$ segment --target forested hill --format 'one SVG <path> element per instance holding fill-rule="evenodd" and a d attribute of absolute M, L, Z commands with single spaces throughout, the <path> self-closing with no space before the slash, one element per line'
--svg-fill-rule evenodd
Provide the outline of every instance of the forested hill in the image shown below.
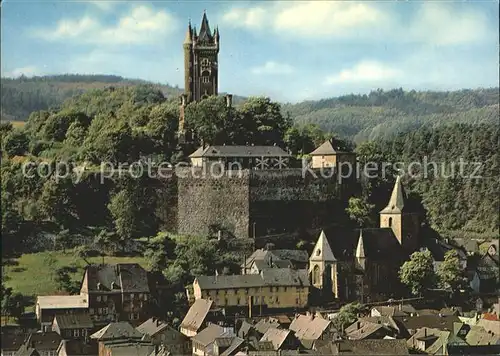
<path fill-rule="evenodd" d="M 465 123 L 469 124 L 498 123 L 499 99 L 498 87 L 487 89 L 465 90 L 446 92 L 438 92 L 426 91 L 420 92 L 397 89 L 388 91 L 376 90 L 367 95 L 350 95 L 315 101 L 307 101 L 297 104 L 289 104 L 283 105 L 283 110 L 288 111 L 298 124 L 315 124 L 325 131 L 334 133 L 341 137 L 348 138 L 358 143 L 364 141 L 378 139 L 391 139 L 396 134 L 412 131 L 420 127 L 434 128 L 446 124 Z"/>
<path fill-rule="evenodd" d="M 75 95 L 80 94 L 91 89 L 100 89 L 111 86 L 117 87 L 134 86 L 144 84 L 152 84 L 141 80 L 127 79 L 119 76 L 109 75 L 79 75 L 67 74 L 65 75 L 43 76 L 30 78 L 22 77 L 13 79 L 9 78 L 2 78 L 1 83 L 1 115 L 3 120 L 15 120 L 26 121 L 31 112 L 57 107 L 67 99 Z M 156 87 L 162 91 L 166 97 L 177 97 L 183 90 L 169 85 L 153 84 Z"/>
<path fill-rule="evenodd" d="M 333 98 L 302 102 L 297 104 L 282 104 L 282 113 L 289 113 L 292 119 L 300 125 L 315 124 L 325 131 L 358 143 L 369 140 L 380 139 L 391 139 L 397 134 L 411 131 L 421 127 L 435 128 L 444 124 L 464 123 L 468 124 L 497 123 L 499 107 L 498 88 L 481 89 L 440 92 L 426 91 L 420 92 L 397 89 L 388 91 L 376 90 L 366 95 L 349 95 Z M 111 75 L 72 75 L 71 74 L 28 78 L 22 77 L 14 79 L 2 78 L 1 87 L 1 116 L 3 120 L 26 120 L 31 112 L 58 107 L 68 98 L 92 89 L 100 89 L 111 86 L 116 87 L 135 86 L 150 84 L 161 91 L 167 99 L 176 100 L 182 89 L 165 84 L 155 84 L 140 80 L 128 79 Z M 234 96 L 234 101 L 237 105 L 246 98 Z"/>

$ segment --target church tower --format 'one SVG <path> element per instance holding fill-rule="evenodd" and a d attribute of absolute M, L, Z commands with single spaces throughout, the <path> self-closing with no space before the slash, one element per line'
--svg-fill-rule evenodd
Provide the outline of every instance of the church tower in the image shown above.
<path fill-rule="evenodd" d="M 311 277 L 311 282 L 313 286 L 322 291 L 323 296 L 328 297 L 333 297 L 338 295 L 337 284 L 337 260 L 334 255 L 323 230 L 321 233 L 313 250 L 309 260 L 309 273 Z"/>
<path fill-rule="evenodd" d="M 393 231 L 396 237 L 404 249 L 409 253 L 414 252 L 418 247 L 419 220 L 417 214 L 411 211 L 405 191 L 401 182 L 401 178 L 398 174 L 388 205 L 380 212 L 380 227 L 385 228 L 390 227 Z"/>

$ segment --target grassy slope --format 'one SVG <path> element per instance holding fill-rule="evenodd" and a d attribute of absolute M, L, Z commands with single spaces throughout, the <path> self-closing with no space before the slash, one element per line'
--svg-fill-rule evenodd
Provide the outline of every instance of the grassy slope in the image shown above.
<path fill-rule="evenodd" d="M 15 292 L 19 292 L 27 296 L 47 295 L 61 293 L 57 291 L 57 286 L 53 279 L 53 275 L 46 265 L 45 260 L 48 255 L 52 253 L 56 261 L 53 272 L 60 267 L 69 266 L 73 266 L 77 268 L 77 272 L 71 276 L 73 280 L 80 281 L 83 276 L 85 261 L 74 256 L 71 250 L 67 250 L 64 254 L 64 251 L 44 252 L 29 254 L 24 254 L 20 258 L 13 260 L 11 264 L 3 266 L 3 279 L 6 286 L 12 288 Z M 145 267 L 146 265 L 144 257 L 105 257 L 104 261 L 111 264 L 120 263 L 138 263 Z M 90 263 L 102 263 L 102 257 L 93 257 L 88 259 Z"/>

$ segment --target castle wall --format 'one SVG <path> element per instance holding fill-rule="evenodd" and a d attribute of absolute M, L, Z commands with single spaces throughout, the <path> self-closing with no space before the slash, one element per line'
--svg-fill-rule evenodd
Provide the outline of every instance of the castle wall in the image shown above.
<path fill-rule="evenodd" d="M 249 223 L 249 193 L 248 174 L 243 174 L 239 176 L 230 176 L 226 174 L 218 178 L 207 176 L 203 178 L 202 169 L 183 170 L 178 177 L 178 233 L 189 235 L 208 235 L 211 226 L 228 230 L 237 237 L 248 237 Z"/>
<path fill-rule="evenodd" d="M 331 218 L 337 214 L 341 214 L 351 188 L 347 183 L 339 184 L 335 178 L 316 178 L 310 175 L 303 175 L 302 169 L 266 170 L 247 170 L 228 172 L 222 175 L 215 177 L 207 173 L 203 174 L 204 170 L 192 167 L 178 171 L 178 234 L 207 235 L 211 227 L 228 231 L 238 238 L 250 238 L 272 234 L 276 234 L 317 227 L 331 222 Z"/>

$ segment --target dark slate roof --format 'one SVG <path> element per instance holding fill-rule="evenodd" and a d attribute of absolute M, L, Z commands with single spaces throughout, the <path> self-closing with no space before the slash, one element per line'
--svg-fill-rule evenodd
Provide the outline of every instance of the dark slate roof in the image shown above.
<path fill-rule="evenodd" d="M 121 291 L 129 293 L 149 293 L 149 289 L 147 272 L 138 264 L 134 263 L 122 264 L 111 265 L 107 264 L 101 265 L 91 265 L 87 266 L 88 280 L 88 291 L 98 291 L 98 283 L 100 283 L 100 291 Z M 114 282 L 114 288 L 110 285 Z"/>
<path fill-rule="evenodd" d="M 31 347 L 34 347 L 38 352 L 47 351 L 55 351 L 57 350 L 62 339 L 58 333 L 52 331 L 50 332 L 42 332 L 32 333 L 29 335 L 25 344 Z"/>
<path fill-rule="evenodd" d="M 467 259 L 467 255 L 461 247 L 452 245 L 452 244 L 444 240 L 434 239 L 426 239 L 424 243 L 424 247 L 430 251 L 432 256 L 435 261 L 444 261 L 444 257 L 447 252 L 453 249 L 457 251 L 460 259 L 465 260 Z"/>
<path fill-rule="evenodd" d="M 60 329 L 90 329 L 94 327 L 94 325 L 89 314 L 85 313 L 80 313 L 76 314 L 64 314 L 56 315 L 55 318 Z"/>
<path fill-rule="evenodd" d="M 290 155 L 278 146 L 207 146 L 209 147 L 197 149 L 194 153 L 189 156 L 190 158 L 209 157 L 215 158 L 234 157 L 290 157 Z"/>
<path fill-rule="evenodd" d="M 455 244 L 463 248 L 468 252 L 475 253 L 479 253 L 479 243 L 477 240 L 471 239 L 457 238 L 452 239 L 455 243 Z"/>
<path fill-rule="evenodd" d="M 154 318 L 150 318 L 136 328 L 140 333 L 145 334 L 152 336 L 165 329 L 169 326 L 168 324 L 158 319 Z"/>
<path fill-rule="evenodd" d="M 200 328 L 206 317 L 214 301 L 202 299 L 197 299 L 191 307 L 186 315 L 180 325 L 181 328 L 190 329 L 188 330 L 196 331 Z"/>
<path fill-rule="evenodd" d="M 336 342 L 318 340 L 317 345 L 317 354 L 320 355 L 407 355 L 409 354 L 405 339 L 384 339 L 382 340 L 348 340 L 334 341 Z"/>
<path fill-rule="evenodd" d="M 207 346 L 215 341 L 216 339 L 227 335 L 228 337 L 229 333 L 224 330 L 224 328 L 218 325 L 214 324 L 210 324 L 209 326 L 198 333 L 193 337 L 192 336 L 192 341 L 200 344 L 206 347 Z"/>
<path fill-rule="evenodd" d="M 2 325 L 1 332 L 1 349 L 5 351 L 17 351 L 22 345 L 26 338 L 26 334 L 19 328 L 17 328 L 10 330 Z"/>
<path fill-rule="evenodd" d="M 35 349 L 27 345 L 22 345 L 17 351 L 15 354 L 15 356 L 40 356 L 40 353 Z"/>
<path fill-rule="evenodd" d="M 365 257 L 375 260 L 393 260 L 396 258 L 404 258 L 405 253 L 391 228 L 368 228 L 362 230 L 363 245 L 364 249 Z M 339 260 L 349 260 L 354 257 L 360 236 L 360 229 L 352 230 L 334 227 L 323 230 L 334 255 Z"/>
<path fill-rule="evenodd" d="M 206 13 L 204 13 L 203 16 L 198 37 L 199 41 L 208 41 L 208 42 L 212 40 L 212 37 Z"/>
<path fill-rule="evenodd" d="M 288 268 L 272 268 L 263 270 L 261 274 L 231 275 L 207 276 L 200 276 L 196 278 L 195 283 L 198 283 L 201 289 L 207 290 L 220 289 L 230 289 L 255 287 L 274 286 L 309 286 L 309 280 L 307 270 L 296 270 Z"/>
<path fill-rule="evenodd" d="M 459 316 L 451 315 L 444 316 L 434 315 L 416 315 L 418 316 L 397 317 L 393 317 L 395 320 L 399 321 L 404 325 L 407 330 L 415 330 L 419 329 L 423 327 L 433 328 L 443 330 L 453 331 L 453 323 L 460 322 Z"/>
<path fill-rule="evenodd" d="M 406 193 L 401 182 L 400 176 L 398 174 L 388 205 L 380 213 L 396 213 L 394 214 L 402 213 L 407 199 Z"/>
<path fill-rule="evenodd" d="M 61 346 L 65 348 L 66 354 L 68 356 L 98 356 L 98 344 L 95 342 L 91 342 L 87 343 L 81 340 L 63 340 Z"/>
<path fill-rule="evenodd" d="M 279 249 L 277 250 L 271 250 L 270 252 L 274 255 L 283 260 L 288 260 L 292 262 L 292 263 L 296 262 L 303 263 L 307 263 L 309 260 L 309 256 L 306 250 L 293 250 L 283 249 Z"/>
<path fill-rule="evenodd" d="M 132 325 L 127 322 L 118 322 L 114 323 L 111 323 L 106 326 L 93 334 L 90 337 L 99 341 L 111 340 L 122 339 L 141 339 L 143 336 L 143 334 L 136 330 Z"/>

